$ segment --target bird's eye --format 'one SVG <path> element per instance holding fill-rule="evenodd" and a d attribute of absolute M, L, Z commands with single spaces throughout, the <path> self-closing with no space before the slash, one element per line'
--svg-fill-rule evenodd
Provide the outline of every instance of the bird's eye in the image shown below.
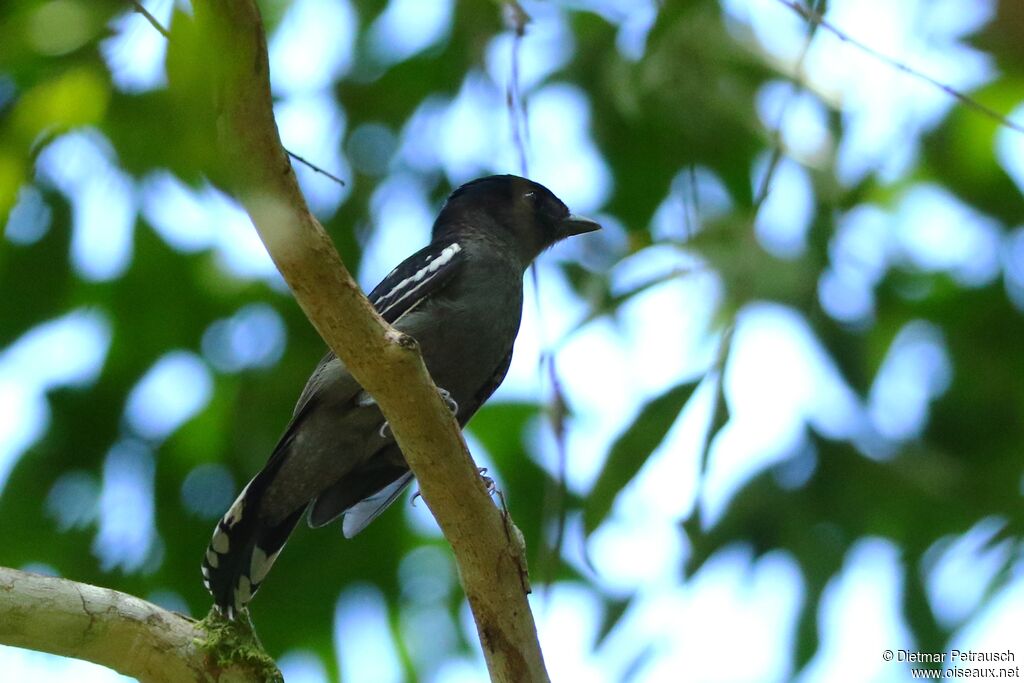
<path fill-rule="evenodd" d="M 524 198 L 528 199 L 532 200 L 531 201 L 535 199 L 536 192 L 532 191 L 525 194 L 524 193 Z"/>

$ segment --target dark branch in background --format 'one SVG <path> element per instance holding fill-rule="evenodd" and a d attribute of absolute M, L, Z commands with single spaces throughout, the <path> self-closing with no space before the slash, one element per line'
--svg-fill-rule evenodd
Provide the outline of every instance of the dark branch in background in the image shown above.
<path fill-rule="evenodd" d="M 714 363 L 708 371 L 708 375 L 714 375 L 715 383 L 715 392 L 708 431 L 701 448 L 698 471 L 698 497 L 702 494 L 708 459 L 714 439 L 729 419 L 728 407 L 724 390 L 724 372 L 730 351 L 735 322 L 732 316 L 725 324 Z M 781 135 L 782 125 L 790 103 L 799 92 L 804 89 L 802 76 L 807 56 L 817 29 L 817 25 L 811 25 L 795 65 L 794 74 L 794 89 L 784 100 L 776 123 L 771 133 L 773 145 L 770 159 L 755 196 L 751 214 L 751 230 L 759 212 L 771 191 L 771 183 L 783 153 Z M 696 529 L 701 529 L 701 511 L 698 503 L 689 522 Z"/>
<path fill-rule="evenodd" d="M 772 151 L 768 166 L 765 171 L 754 202 L 753 215 L 755 220 L 770 191 L 771 181 L 782 155 L 782 148 L 781 133 L 783 121 L 790 104 L 797 94 L 805 89 L 803 85 L 803 78 L 804 66 L 818 25 L 812 24 L 797 59 L 794 71 L 794 88 L 783 101 L 779 113 L 778 119 L 772 132 Z"/>
<path fill-rule="evenodd" d="M 715 437 L 729 420 L 729 412 L 724 390 L 725 368 L 730 353 L 734 327 L 731 321 L 721 335 L 715 361 L 708 373 L 714 375 L 715 389 L 711 414 L 707 433 L 702 444 L 698 462 L 697 485 L 697 502 L 689 519 L 684 522 L 683 528 L 690 537 L 698 537 L 705 531 L 700 500 L 706 478 L 708 460 Z"/>
<path fill-rule="evenodd" d="M 170 32 L 160 23 L 158 19 L 143 6 L 139 0 L 130 0 L 135 12 L 141 14 L 150 23 L 153 28 L 169 41 L 171 40 Z M 302 157 L 286 149 L 287 155 L 316 172 L 323 175 L 342 186 L 346 185 L 345 181 Z"/>
<path fill-rule="evenodd" d="M 714 377 L 715 390 L 711 415 L 707 433 L 701 447 L 697 478 L 698 500 L 703 490 L 708 460 L 714 439 L 729 419 L 728 405 L 725 397 L 724 380 L 725 366 L 729 356 L 736 318 L 730 317 L 725 323 L 715 360 L 705 375 Z M 817 29 L 817 25 L 811 25 L 795 65 L 794 74 L 794 88 L 782 102 L 777 121 L 771 131 L 771 155 L 756 192 L 751 213 L 751 226 L 752 231 L 758 214 L 771 191 L 771 183 L 783 154 L 781 135 L 782 125 L 791 102 L 796 95 L 804 89 L 802 76 L 807 56 Z M 685 526 L 688 533 L 702 530 L 701 509 L 698 503 Z M 696 177 L 692 174 L 693 202 L 697 199 Z M 695 206 L 694 212 L 699 225 L 699 208 Z M 684 214 L 684 223 L 688 222 Z"/>
<path fill-rule="evenodd" d="M 608 296 L 607 300 L 603 302 L 592 310 L 562 337 L 558 344 L 564 343 L 570 337 L 588 324 L 606 315 L 608 310 L 617 310 L 628 301 L 658 285 L 677 279 L 716 272 L 710 266 L 702 264 L 683 268 L 675 268 L 654 277 L 621 293 Z"/>
<path fill-rule="evenodd" d="M 340 178 L 325 170 L 308 161 L 302 157 L 286 149 L 288 156 L 308 167 L 314 171 L 323 175 L 336 182 L 341 186 L 345 186 L 345 182 Z"/>
<path fill-rule="evenodd" d="M 546 588 L 555 580 L 561 560 L 561 553 L 564 543 L 567 514 L 567 428 L 566 419 L 569 413 L 568 405 L 559 376 L 556 362 L 557 352 L 545 339 L 538 369 L 542 380 L 547 379 L 550 384 L 551 395 L 546 406 L 546 415 L 551 426 L 555 443 L 556 459 L 556 471 L 550 479 L 546 480 L 543 501 L 539 572 L 541 582 Z M 539 295 L 539 285 L 535 263 L 531 268 L 535 297 L 535 305 L 539 318 L 542 318 L 542 302 Z M 546 525 L 549 520 L 554 520 L 554 536 L 549 539 Z M 543 322 L 538 327 L 544 329 Z"/>
<path fill-rule="evenodd" d="M 545 341 L 538 369 L 542 380 L 549 379 L 552 393 L 546 410 L 556 444 L 557 470 L 545 486 L 544 507 L 541 517 L 543 523 L 555 519 L 554 537 L 549 541 L 544 526 L 542 532 L 539 574 L 543 585 L 548 586 L 556 577 L 565 535 L 567 490 L 566 485 L 567 459 L 566 429 L 567 403 L 558 374 L 555 351 Z M 503 5 L 505 23 L 513 32 L 509 78 L 506 88 L 506 101 L 513 143 L 517 152 L 521 175 L 529 178 L 527 146 L 529 142 L 529 132 L 527 104 L 522 94 L 520 79 L 520 54 L 522 41 L 530 18 L 517 0 L 504 0 Z M 533 287 L 535 307 L 539 317 L 543 318 L 543 308 L 540 296 L 537 266 L 533 264 L 530 270 Z"/>
<path fill-rule="evenodd" d="M 804 6 L 793 0 L 779 0 L 779 2 L 791 9 L 809 22 L 829 32 L 841 41 L 851 45 L 878 60 L 913 77 L 933 85 L 968 107 L 992 119 L 1007 128 L 1019 133 L 1024 133 L 1024 124 L 1014 121 L 958 90 L 890 56 L 885 54 L 850 36 L 824 18 L 822 14 L 814 9 Z"/>
<path fill-rule="evenodd" d="M 513 32 L 513 38 L 510 59 L 510 69 L 509 80 L 506 87 L 506 105 L 509 116 L 512 137 L 519 159 L 520 174 L 525 177 L 529 177 L 526 147 L 529 137 L 526 104 L 521 94 L 519 69 L 521 44 L 530 17 L 517 0 L 505 0 L 503 7 L 505 23 Z"/>
<path fill-rule="evenodd" d="M 687 241 L 695 235 L 700 225 L 700 202 L 695 164 L 690 164 L 687 170 L 688 175 L 689 205 L 687 205 L 687 197 L 683 197 L 684 207 L 684 240 Z"/>
<path fill-rule="evenodd" d="M 156 30 L 168 40 L 170 40 L 170 34 L 167 29 L 163 27 L 159 21 L 137 0 L 132 0 L 132 4 L 136 12 L 144 16 L 153 27 Z"/>
<path fill-rule="evenodd" d="M 556 445 L 557 470 L 553 479 L 547 482 L 543 502 L 542 524 L 554 519 L 554 536 L 548 543 L 547 536 L 547 529 L 544 529 L 539 571 L 541 580 L 546 590 L 556 579 L 561 560 L 568 512 L 566 502 L 568 497 L 567 480 L 567 433 L 566 419 L 568 411 L 556 364 L 556 352 L 550 349 L 542 357 L 542 367 L 546 367 L 552 390 L 552 395 L 548 410 L 548 415 Z"/>

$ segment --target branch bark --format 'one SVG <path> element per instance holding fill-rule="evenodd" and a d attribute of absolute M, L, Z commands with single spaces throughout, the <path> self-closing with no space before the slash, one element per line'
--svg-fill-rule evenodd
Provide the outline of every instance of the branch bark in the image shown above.
<path fill-rule="evenodd" d="M 0 567 L 0 643 L 86 660 L 103 665 L 145 683 L 183 683 L 191 681 L 207 683 L 259 683 L 282 680 L 272 660 L 259 650 L 251 649 L 241 653 L 237 647 L 219 657 L 216 646 L 210 646 L 209 632 L 203 624 L 125 593 L 67 580 Z"/>
<path fill-rule="evenodd" d="M 548 681 L 527 595 L 526 563 L 521 534 L 491 501 L 454 419 L 438 393 L 412 339 L 395 331 L 380 318 L 345 268 L 329 237 L 308 209 L 279 137 L 273 114 L 265 36 L 254 0 L 195 0 L 196 19 L 213 56 L 218 147 L 224 160 L 229 188 L 245 207 L 268 251 L 311 323 L 381 408 L 419 484 L 421 494 L 453 548 L 463 587 L 473 612 L 490 675 L 493 681 L 523 683 Z"/>

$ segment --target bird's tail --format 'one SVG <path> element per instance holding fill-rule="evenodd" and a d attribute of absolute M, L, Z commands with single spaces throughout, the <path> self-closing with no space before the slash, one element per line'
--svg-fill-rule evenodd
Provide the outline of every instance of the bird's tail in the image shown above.
<path fill-rule="evenodd" d="M 264 488 L 263 476 L 258 475 L 243 490 L 227 512 L 218 522 L 202 562 L 204 584 L 213 597 L 216 607 L 230 619 L 234 619 L 256 592 L 284 545 L 288 537 L 305 510 L 306 506 L 301 507 L 280 521 L 273 524 L 260 518 L 258 511 Z"/>

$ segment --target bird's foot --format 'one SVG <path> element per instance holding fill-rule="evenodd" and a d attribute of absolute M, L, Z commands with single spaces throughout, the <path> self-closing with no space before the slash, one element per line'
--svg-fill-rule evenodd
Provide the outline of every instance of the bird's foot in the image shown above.
<path fill-rule="evenodd" d="M 489 495 L 492 496 L 496 493 L 500 494 L 493 479 L 485 475 L 489 468 L 484 467 L 482 468 L 478 468 L 478 473 L 483 481 L 486 490 Z M 418 489 L 413 492 L 409 503 L 414 507 L 416 504 L 416 499 L 423 497 L 419 489 Z"/>
<path fill-rule="evenodd" d="M 448 391 L 442 388 L 438 388 L 439 392 L 443 400 L 453 414 L 457 413 L 459 408 L 458 404 Z"/>
<path fill-rule="evenodd" d="M 442 399 L 453 414 L 458 413 L 458 404 L 448 391 L 442 388 L 438 389 Z M 384 421 L 379 429 L 379 434 L 381 438 L 389 438 L 393 435 L 388 421 Z M 374 403 L 372 398 L 369 398 L 369 403 L 364 403 L 358 398 L 359 405 L 371 405 Z"/>
<path fill-rule="evenodd" d="M 482 468 L 478 468 L 478 473 L 483 482 L 488 495 L 493 496 L 498 490 L 493 479 L 485 475 L 489 468 L 484 467 Z"/>

